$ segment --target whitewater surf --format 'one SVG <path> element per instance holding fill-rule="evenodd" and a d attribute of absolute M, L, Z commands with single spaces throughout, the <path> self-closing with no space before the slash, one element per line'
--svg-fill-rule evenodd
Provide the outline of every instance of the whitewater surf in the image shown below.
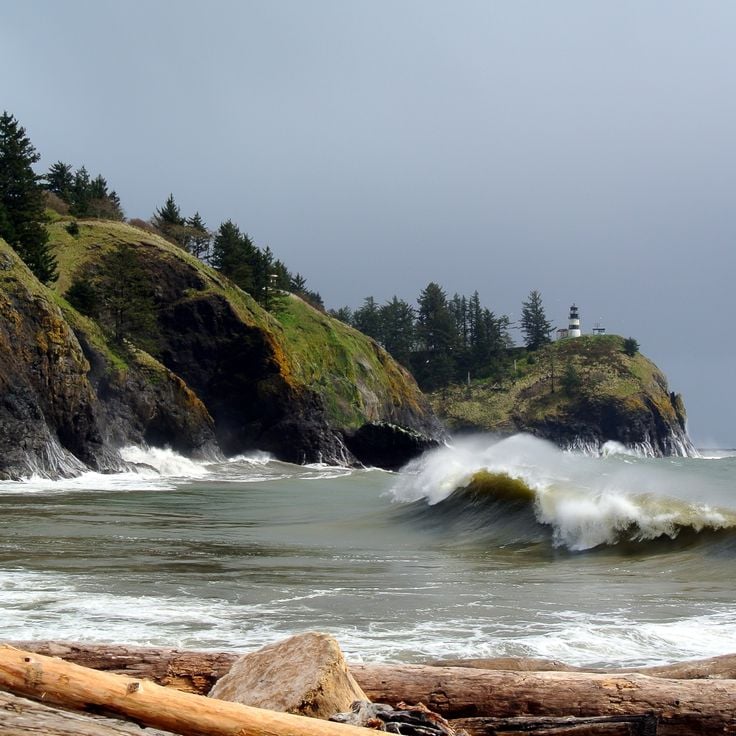
<path fill-rule="evenodd" d="M 295 467 L 259 452 L 220 462 L 194 462 L 166 450 L 126 448 L 129 472 L 111 475 L 90 473 L 57 481 L 40 478 L 0 483 L 0 610 L 6 639 L 67 639 L 212 649 L 249 650 L 306 629 L 334 633 L 351 660 L 418 662 L 445 657 L 543 656 L 581 665 L 642 665 L 736 652 L 736 591 L 732 585 L 735 457 L 715 452 L 712 458 L 646 459 L 611 445 L 602 457 L 564 451 L 528 436 L 501 439 L 473 437 L 426 454 L 399 473 L 318 465 Z"/>

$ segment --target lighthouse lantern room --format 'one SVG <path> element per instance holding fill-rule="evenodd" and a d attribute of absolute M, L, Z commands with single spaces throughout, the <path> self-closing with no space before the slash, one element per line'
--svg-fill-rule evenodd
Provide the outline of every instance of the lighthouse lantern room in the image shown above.
<path fill-rule="evenodd" d="M 568 331 L 567 336 L 571 338 L 581 337 L 581 334 L 579 312 L 578 308 L 574 303 L 570 308 L 569 314 Z"/>

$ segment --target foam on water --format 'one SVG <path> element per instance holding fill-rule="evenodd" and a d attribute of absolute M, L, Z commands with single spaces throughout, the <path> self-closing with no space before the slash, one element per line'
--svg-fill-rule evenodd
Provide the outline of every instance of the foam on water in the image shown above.
<path fill-rule="evenodd" d="M 128 469 L 122 472 L 103 473 L 86 470 L 80 464 L 75 473 L 56 478 L 50 478 L 45 474 L 32 473 L 25 479 L 14 481 L 0 481 L 0 494 L 40 494 L 100 490 L 120 491 L 145 489 L 150 490 L 173 490 L 177 480 L 205 478 L 209 473 L 211 462 L 191 460 L 167 448 L 147 448 L 128 446 L 120 450 L 120 456 L 128 465 Z"/>
<path fill-rule="evenodd" d="M 192 460 L 181 455 L 168 448 L 144 448 L 136 446 L 129 446 L 121 449 L 120 454 L 125 461 L 138 465 L 151 466 L 159 475 L 169 478 L 202 478 L 208 474 L 208 462 Z"/>
<path fill-rule="evenodd" d="M 730 489 L 715 485 L 707 487 L 677 467 L 677 474 L 628 452 L 622 453 L 617 445 L 609 445 L 609 452 L 600 457 L 561 451 L 547 442 L 530 436 L 518 435 L 499 441 L 491 441 L 486 437 L 472 438 L 432 451 L 406 468 L 390 491 L 398 502 L 426 501 L 430 506 L 444 502 L 459 489 L 473 488 L 477 500 L 477 488 L 485 477 L 488 500 L 503 500 L 493 485 L 493 478 L 508 477 L 522 481 L 533 493 L 535 515 L 538 522 L 553 528 L 554 544 L 576 551 L 628 541 L 647 541 L 664 537 L 675 538 L 684 530 L 698 533 L 705 529 L 717 531 L 736 527 L 736 511 Z M 453 498 L 456 504 L 463 502 L 462 498 Z"/>
<path fill-rule="evenodd" d="M 571 609 L 545 614 L 536 624 L 500 622 L 481 616 L 473 617 L 463 605 L 456 616 L 419 616 L 415 621 L 375 620 L 361 627 L 341 624 L 338 619 L 307 620 L 314 614 L 309 605 L 315 599 L 337 599 L 347 592 L 340 588 L 316 589 L 307 594 L 277 597 L 258 603 L 236 602 L 215 598 L 200 599 L 178 595 L 114 595 L 65 577 L 42 573 L 3 571 L 0 575 L 0 607 L 4 612 L 3 635 L 8 640 L 41 639 L 92 641 L 244 651 L 254 649 L 315 626 L 337 638 L 349 658 L 358 661 L 425 661 L 434 659 L 515 656 L 550 658 L 581 666 L 635 666 L 717 655 L 736 650 L 736 621 L 729 609 L 669 621 L 637 622 L 621 610 L 592 615 Z"/>

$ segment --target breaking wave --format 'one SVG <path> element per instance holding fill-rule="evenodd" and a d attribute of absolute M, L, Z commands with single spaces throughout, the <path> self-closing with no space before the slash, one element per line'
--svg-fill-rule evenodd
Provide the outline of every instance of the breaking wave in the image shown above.
<path fill-rule="evenodd" d="M 546 543 L 575 552 L 613 546 L 641 548 L 642 543 L 660 542 L 686 544 L 714 537 L 736 538 L 736 511 L 729 497 L 731 489 L 716 479 L 704 485 L 702 476 L 684 470 L 680 463 L 697 461 L 674 460 L 669 466 L 611 448 L 607 454 L 596 457 L 562 451 L 545 441 L 523 434 L 499 441 L 490 441 L 487 437 L 471 439 L 430 452 L 407 467 L 399 477 L 390 492 L 394 500 L 405 504 L 399 514 L 454 535 L 458 542 L 502 545 Z"/>

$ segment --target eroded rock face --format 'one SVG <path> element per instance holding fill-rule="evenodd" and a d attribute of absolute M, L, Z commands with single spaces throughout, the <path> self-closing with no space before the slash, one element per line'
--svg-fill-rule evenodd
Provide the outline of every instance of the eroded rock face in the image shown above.
<path fill-rule="evenodd" d="M 103 441 L 96 411 L 96 398 L 87 378 L 88 365 L 79 344 L 57 306 L 52 302 L 19 259 L 5 244 L 0 243 L 5 268 L 0 273 L 0 422 L 0 477 L 12 477 L 37 472 L 57 475 L 72 472 L 85 465 L 98 469 L 104 464 Z"/>
<path fill-rule="evenodd" d="M 120 223 L 86 221 L 74 243 L 65 246 L 63 224 L 49 226 L 61 244 L 57 250 L 62 277 L 52 291 L 39 284 L 6 244 L 0 242 L 0 307 L 5 318 L 0 328 L 0 474 L 18 476 L 39 470 L 53 476 L 91 468 L 114 471 L 122 466 L 116 449 L 126 444 L 166 445 L 183 454 L 202 458 L 260 449 L 287 461 L 377 465 L 396 469 L 426 448 L 443 430 L 411 376 L 373 341 L 291 296 L 285 314 L 268 315 L 249 297 L 213 271 L 169 243 Z M 61 298 L 75 279 L 97 284 L 106 255 L 124 244 L 142 264 L 152 289 L 156 334 L 126 334 L 124 346 L 110 342 L 110 326 L 82 316 Z"/>
<path fill-rule="evenodd" d="M 354 701 L 368 699 L 350 674 L 337 641 L 331 636 L 315 631 L 295 636 L 246 655 L 237 660 L 229 672 L 218 681 L 210 692 L 209 697 L 272 710 L 326 719 L 337 713 L 348 711 Z"/>
<path fill-rule="evenodd" d="M 354 433 L 346 435 L 346 446 L 359 461 L 368 466 L 374 466 L 392 470 L 397 470 L 404 466 L 407 462 L 427 450 L 437 446 L 439 441 L 432 437 L 394 424 L 381 422 L 365 424 Z"/>
<path fill-rule="evenodd" d="M 602 401 L 581 401 L 570 406 L 566 414 L 560 417 L 552 417 L 527 425 L 520 423 L 519 431 L 527 431 L 565 447 L 598 451 L 610 440 L 653 456 L 689 456 L 696 452 L 685 430 L 685 422 L 679 395 L 669 394 L 665 391 L 660 402 L 656 402 L 647 397 L 642 397 L 638 402 Z"/>

